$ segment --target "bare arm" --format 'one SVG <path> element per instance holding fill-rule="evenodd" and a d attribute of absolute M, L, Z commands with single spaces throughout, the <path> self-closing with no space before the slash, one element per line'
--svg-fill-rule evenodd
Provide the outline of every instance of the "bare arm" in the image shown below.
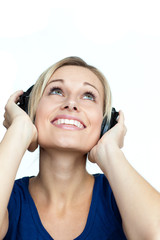
<path fill-rule="evenodd" d="M 160 239 L 160 194 L 146 181 L 142 178 L 128 162 L 120 148 L 123 146 L 123 142 L 126 131 L 124 124 L 124 119 L 122 111 L 117 125 L 107 133 L 104 136 L 99 142 L 92 150 L 89 157 L 92 161 L 96 162 L 105 174 L 109 181 L 115 197 L 117 204 L 119 208 L 122 219 L 123 227 L 126 234 L 127 239 L 132 240 L 144 240 L 142 239 L 151 240 L 156 240 Z"/>
<path fill-rule="evenodd" d="M 30 145 L 31 149 L 33 151 L 36 147 L 36 143 L 37 135 L 35 126 L 32 123 L 28 115 L 16 105 L 17 100 L 22 93 L 22 91 L 18 91 L 10 97 L 7 104 L 5 108 L 5 115 L 4 126 L 8 129 L 3 139 L 0 144 L 0 238 L 4 237 L 8 228 L 8 218 L 7 207 L 13 186 L 17 171 L 22 158 L 25 152 Z"/>

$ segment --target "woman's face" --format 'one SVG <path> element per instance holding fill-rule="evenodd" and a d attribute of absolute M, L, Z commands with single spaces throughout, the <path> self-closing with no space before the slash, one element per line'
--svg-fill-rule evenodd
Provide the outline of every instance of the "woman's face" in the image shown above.
<path fill-rule="evenodd" d="M 52 76 L 47 84 L 42 97 L 37 107 L 35 123 L 38 131 L 38 141 L 41 147 L 45 149 L 50 148 L 55 149 L 53 148 L 69 151 L 79 151 L 85 153 L 89 152 L 92 147 L 97 143 L 100 135 L 101 125 L 103 118 L 103 104 L 104 94 L 103 87 L 100 81 L 94 73 L 88 69 L 78 66 L 65 66 L 58 69 Z"/>

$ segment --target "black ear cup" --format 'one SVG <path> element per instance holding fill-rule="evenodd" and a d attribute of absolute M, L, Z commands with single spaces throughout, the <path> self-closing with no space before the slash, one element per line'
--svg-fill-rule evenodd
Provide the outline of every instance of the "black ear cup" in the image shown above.
<path fill-rule="evenodd" d="M 21 108 L 28 114 L 28 105 L 30 94 L 32 90 L 33 86 L 32 85 L 29 89 L 20 96 L 20 99 L 18 103 L 18 106 Z"/>
<path fill-rule="evenodd" d="M 101 126 L 101 133 L 100 137 L 101 137 L 110 129 L 117 123 L 117 118 L 119 114 L 115 109 L 116 108 L 112 108 L 111 117 L 111 118 L 110 122 L 107 122 L 107 117 L 104 118 Z"/>

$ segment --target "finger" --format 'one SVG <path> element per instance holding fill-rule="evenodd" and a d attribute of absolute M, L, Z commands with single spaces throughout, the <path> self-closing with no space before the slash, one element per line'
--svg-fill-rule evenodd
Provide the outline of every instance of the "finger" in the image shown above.
<path fill-rule="evenodd" d="M 89 154 L 88 159 L 91 163 L 95 163 L 95 160 L 92 159 L 90 155 Z"/>
<path fill-rule="evenodd" d="M 124 124 L 125 118 L 124 120 L 124 115 L 121 109 L 119 112 L 118 124 L 119 123 Z"/>
<path fill-rule="evenodd" d="M 34 141 L 36 142 L 31 143 L 29 147 L 28 146 L 28 151 L 33 152 L 37 149 L 38 145 L 38 141 Z"/>
<path fill-rule="evenodd" d="M 7 114 L 5 110 L 3 117 L 4 117 L 5 120 L 7 118 Z"/>
<path fill-rule="evenodd" d="M 16 103 L 18 102 L 19 98 L 23 93 L 23 90 L 19 90 L 17 91 L 11 95 L 8 101 L 10 101 L 8 102 L 12 101 Z"/>
<path fill-rule="evenodd" d="M 9 125 L 7 121 L 5 120 L 3 121 L 3 125 L 7 130 L 9 127 Z"/>
<path fill-rule="evenodd" d="M 87 155 L 89 161 L 93 163 L 97 163 L 96 162 L 94 158 L 95 150 L 94 152 L 95 148 L 96 147 L 92 148 L 90 152 L 88 153 L 88 157 Z"/>
<path fill-rule="evenodd" d="M 126 135 L 127 131 L 127 127 L 125 125 L 124 127 L 124 137 Z"/>
<path fill-rule="evenodd" d="M 5 110 L 4 117 L 4 121 L 8 121 L 7 122 L 9 121 L 9 117 L 7 112 Z"/>
<path fill-rule="evenodd" d="M 22 92 L 24 91 L 20 90 L 18 91 L 17 91 L 13 94 L 12 94 L 8 100 L 6 105 L 5 106 L 5 112 L 7 112 L 11 110 L 12 110 L 13 104 L 17 104 L 17 101 L 18 103 L 20 96 L 24 93 Z"/>

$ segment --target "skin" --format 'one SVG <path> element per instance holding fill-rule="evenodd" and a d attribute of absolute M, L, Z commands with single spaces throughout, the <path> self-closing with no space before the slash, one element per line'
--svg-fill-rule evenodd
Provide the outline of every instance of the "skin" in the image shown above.
<path fill-rule="evenodd" d="M 96 144 L 99 139 L 101 125 L 103 117 L 103 87 L 101 83 L 97 77 L 89 70 L 82 67 L 70 66 L 59 68 L 55 73 L 54 73 L 49 82 L 39 103 L 36 114 L 35 124 L 37 128 L 38 132 L 38 141 L 41 146 L 45 148 L 50 148 L 48 147 L 69 151 L 75 150 L 85 154 L 89 152 L 92 147 Z M 57 128 L 57 125 L 51 124 L 51 122 L 57 115 L 66 115 L 71 117 L 75 117 L 79 119 L 85 124 L 85 128 L 79 131 L 75 128 L 71 129 L 66 128 L 65 125 L 61 128 Z M 58 87 L 63 89 L 58 93 L 49 93 L 53 87 Z M 96 100 L 91 100 L 91 95 L 84 95 L 91 90 L 96 97 Z"/>
<path fill-rule="evenodd" d="M 40 171 L 37 177 L 30 182 L 30 191 L 39 209 L 39 212 L 44 225 L 55 239 L 62 239 L 68 237 L 68 239 L 74 238 L 82 232 L 86 223 L 89 210 L 94 182 L 94 178 L 86 172 L 85 163 L 86 165 L 86 155 L 99 139 L 101 124 L 103 117 L 103 88 L 101 82 L 92 72 L 87 69 L 80 67 L 67 66 L 59 69 L 54 73 L 49 82 L 40 101 L 37 109 L 35 123 L 38 133 L 38 141 L 41 147 L 40 154 Z M 85 126 L 81 129 L 72 126 L 71 128 L 63 124 L 59 127 L 51 122 L 59 115 L 80 119 Z M 50 92 L 53 87 L 57 87 L 61 88 L 60 93 Z M 96 98 L 95 100 L 89 95 L 85 93 L 92 91 Z M 81 217 L 78 217 L 79 209 L 81 209 Z M 41 196 L 37 193 L 44 192 Z M 72 225 L 73 229 L 68 227 Z M 47 215 L 48 221 L 45 220 Z M 62 231 L 58 231 L 59 227 Z M 44 209 L 44 203 L 46 203 Z M 62 81 L 57 79 L 62 79 Z"/>
<path fill-rule="evenodd" d="M 2 240 L 6 233 L 8 226 L 8 217 L 7 206 L 17 171 L 23 155 L 28 148 L 33 151 L 37 146 L 37 140 L 40 145 L 40 171 L 37 177 L 31 179 L 29 185 L 29 190 L 38 210 L 42 222 L 44 226 L 53 238 L 57 240 L 72 239 L 79 235 L 83 231 L 88 215 L 94 182 L 94 178 L 86 172 L 85 165 L 86 155 L 89 151 L 89 160 L 96 163 L 102 170 L 108 179 L 112 188 L 118 206 L 121 214 L 123 227 L 128 239 L 139 240 L 147 239 L 152 240 L 160 239 L 160 197 L 158 192 L 154 189 L 134 170 L 125 157 L 121 150 L 126 132 L 123 113 L 120 110 L 119 115 L 118 123 L 99 140 L 100 128 L 102 120 L 103 98 L 103 88 L 99 80 L 90 70 L 74 66 L 67 66 L 57 70 L 53 75 L 39 103 L 36 114 L 35 126 L 33 125 L 28 115 L 19 108 L 16 103 L 22 91 L 17 92 L 11 96 L 5 108 L 5 115 L 4 126 L 8 129 L 0 145 L 0 180 L 3 184 L 0 187 L 0 237 Z M 73 127 L 69 129 L 65 126 L 58 127 L 51 122 L 59 114 L 78 117 L 85 124 L 85 128 L 79 129 Z M 59 91 L 51 95 L 47 92 L 56 79 L 63 79 L 63 82 L 58 81 L 55 85 L 60 84 L 63 89 L 62 96 Z M 86 91 L 81 91 L 92 87 L 100 92 L 96 99 L 96 102 L 86 98 Z M 84 86 L 84 82 L 88 82 L 90 85 Z"/>

